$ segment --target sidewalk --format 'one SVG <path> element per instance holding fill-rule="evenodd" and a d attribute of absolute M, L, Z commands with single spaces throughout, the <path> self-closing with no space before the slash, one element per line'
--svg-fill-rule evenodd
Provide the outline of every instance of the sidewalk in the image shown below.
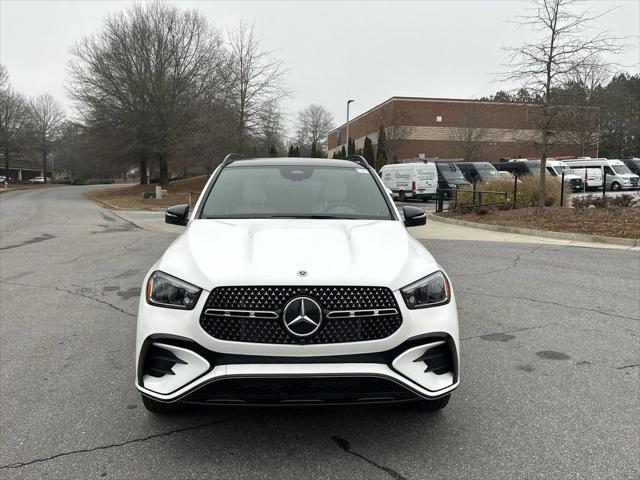
<path fill-rule="evenodd" d="M 560 245 L 591 248 L 616 249 L 620 249 L 636 251 L 640 251 L 640 247 L 632 247 L 628 246 L 593 242 L 585 242 L 511 233 L 500 232 L 433 221 L 428 218 L 426 226 L 420 227 L 412 227 L 408 230 L 418 239 L 451 240 L 465 240 L 495 242 L 530 243 L 539 244 Z"/>

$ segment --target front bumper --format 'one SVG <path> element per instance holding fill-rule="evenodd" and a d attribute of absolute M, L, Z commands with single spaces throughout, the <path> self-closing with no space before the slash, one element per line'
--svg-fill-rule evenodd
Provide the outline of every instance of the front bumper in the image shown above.
<path fill-rule="evenodd" d="M 449 393 L 459 385 L 458 323 L 455 299 L 443 306 L 416 310 L 407 309 L 399 292 L 394 292 L 403 317 L 403 323 L 393 335 L 379 340 L 331 344 L 272 344 L 233 342 L 216 339 L 205 332 L 199 324 L 199 316 L 208 292 L 203 292 L 195 309 L 191 311 L 172 310 L 151 306 L 141 299 L 138 318 L 136 362 L 136 386 L 141 393 L 159 401 L 217 404 L 311 404 L 391 402 L 420 398 L 434 399 Z M 155 376 L 145 374 L 145 366 L 151 349 L 162 349 L 177 358 L 170 374 Z"/>

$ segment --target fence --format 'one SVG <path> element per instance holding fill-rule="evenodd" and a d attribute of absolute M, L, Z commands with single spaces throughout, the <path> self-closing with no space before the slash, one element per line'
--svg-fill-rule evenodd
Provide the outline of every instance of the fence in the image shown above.
<path fill-rule="evenodd" d="M 436 212 L 441 212 L 445 210 L 451 210 L 455 211 L 469 209 L 477 210 L 479 208 L 495 206 L 499 206 L 506 209 L 509 204 L 509 192 L 501 192 L 481 190 L 477 190 L 477 182 L 474 182 L 472 190 L 468 189 L 442 189 L 438 188 L 436 194 Z M 471 203 L 462 200 L 460 196 L 471 196 Z M 449 199 L 446 208 L 444 204 L 445 198 Z"/>

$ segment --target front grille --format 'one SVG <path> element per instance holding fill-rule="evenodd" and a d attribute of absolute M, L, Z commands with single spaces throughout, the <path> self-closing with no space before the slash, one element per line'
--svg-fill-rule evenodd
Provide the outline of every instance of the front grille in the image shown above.
<path fill-rule="evenodd" d="M 639 179 L 639 178 L 634 177 L 630 179 L 632 185 L 636 186 L 638 185 L 640 180 Z"/>
<path fill-rule="evenodd" d="M 217 287 L 210 294 L 200 319 L 200 325 L 209 335 L 222 340 L 256 343 L 289 344 L 301 343 L 316 344 L 353 342 L 381 339 L 391 335 L 402 325 L 402 318 L 397 304 L 391 290 L 385 287 L 315 286 L 304 287 L 291 286 L 257 286 L 253 287 Z M 315 299 L 323 309 L 323 321 L 318 331 L 310 337 L 298 338 L 289 335 L 282 325 L 282 312 L 286 304 L 290 299 L 301 295 Z M 358 315 L 330 314 L 344 311 L 358 312 Z M 263 313 L 270 312 L 272 316 Z"/>

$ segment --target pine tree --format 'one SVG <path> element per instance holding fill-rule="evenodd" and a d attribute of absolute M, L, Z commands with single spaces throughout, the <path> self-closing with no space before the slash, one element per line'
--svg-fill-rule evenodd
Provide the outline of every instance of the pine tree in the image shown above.
<path fill-rule="evenodd" d="M 311 146 L 310 155 L 311 158 L 315 158 L 319 157 L 317 149 L 316 144 L 314 141 Z"/>
<path fill-rule="evenodd" d="M 293 157 L 300 157 L 300 149 L 298 145 L 297 144 L 293 150 Z"/>
<path fill-rule="evenodd" d="M 340 158 L 342 159 L 346 158 L 346 152 L 344 144 L 341 149 L 341 151 Z"/>
<path fill-rule="evenodd" d="M 294 149 L 293 145 L 290 145 L 288 152 L 288 157 L 294 157 Z"/>
<path fill-rule="evenodd" d="M 374 158 L 373 144 L 370 138 L 367 136 L 364 141 L 363 156 L 369 164 L 369 165 L 374 166 L 375 163 Z"/>
<path fill-rule="evenodd" d="M 350 138 L 349 140 L 348 138 L 348 155 L 352 155 L 355 154 L 355 141 Z"/>
<path fill-rule="evenodd" d="M 379 171 L 383 166 L 387 164 L 388 160 L 386 150 L 386 137 L 385 130 L 383 125 L 381 125 L 379 131 L 378 136 L 378 140 L 376 156 L 375 165 L 375 169 Z"/>
<path fill-rule="evenodd" d="M 273 145 L 272 144 L 269 150 L 269 156 L 272 157 L 279 157 L 278 152 L 275 146 Z"/>

